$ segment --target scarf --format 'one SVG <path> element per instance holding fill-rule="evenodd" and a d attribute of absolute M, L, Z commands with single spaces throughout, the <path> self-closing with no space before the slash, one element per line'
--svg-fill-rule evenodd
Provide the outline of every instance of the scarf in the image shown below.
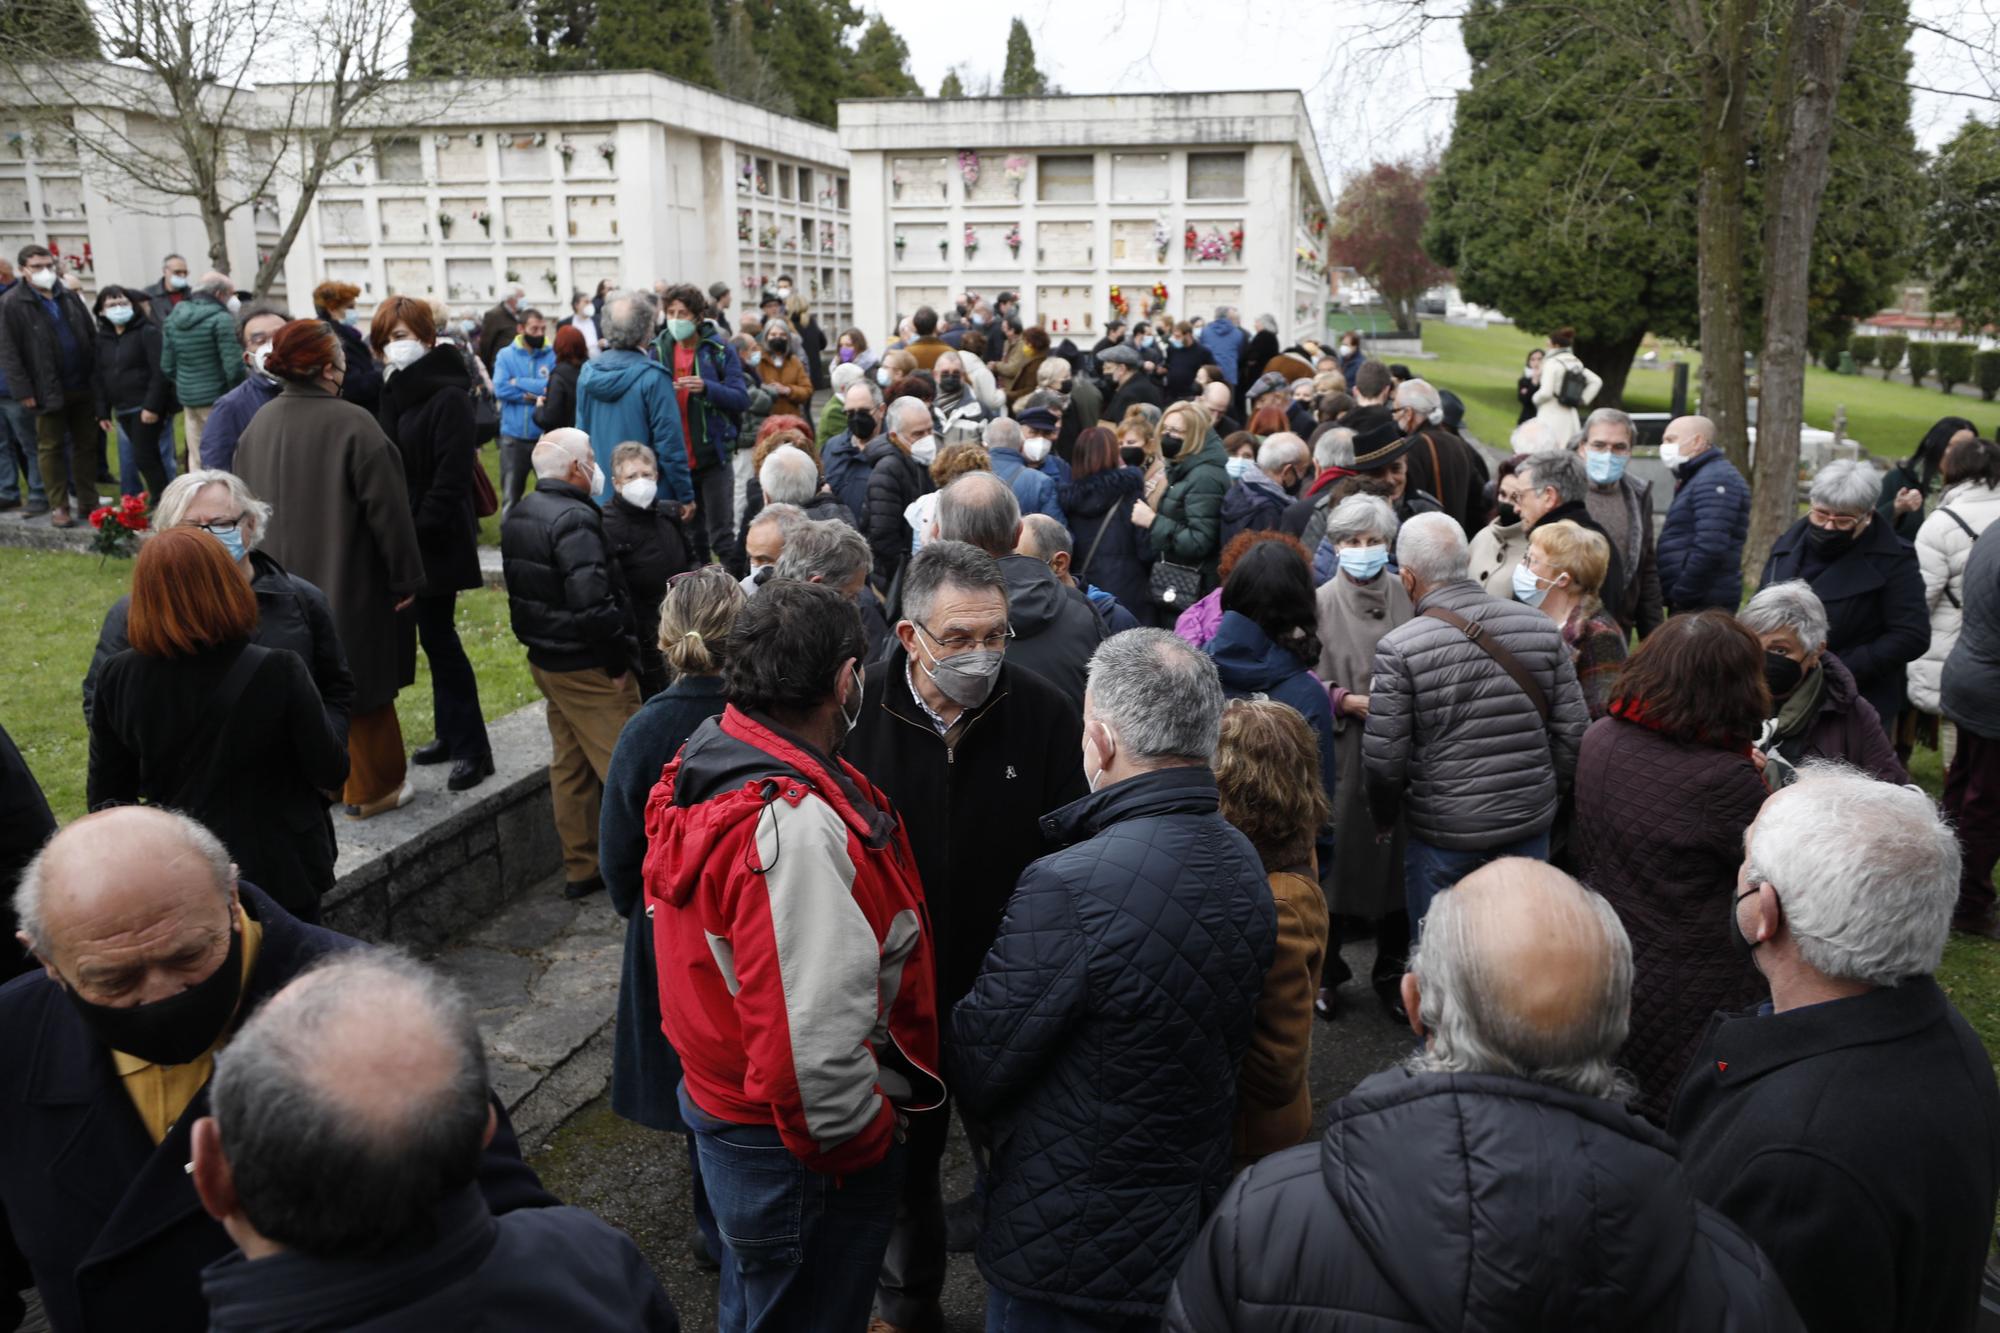
<path fill-rule="evenodd" d="M 1351 469 L 1337 466 L 1325 468 L 1314 480 L 1305 493 L 1306 498 L 1313 498 L 1333 482 L 1346 477 L 1353 477 L 1363 475 Z"/>
<path fill-rule="evenodd" d="M 1643 701 L 1629 696 L 1618 696 L 1610 702 L 1608 709 L 1610 715 L 1677 740 L 1690 740 L 1694 743 L 1743 755 L 1747 758 L 1752 748 L 1751 741 L 1709 736 L 1705 729 L 1698 729 L 1692 737 L 1679 736 L 1651 713 Z"/>
<path fill-rule="evenodd" d="M 1823 667 L 1816 667 L 1779 705 L 1771 726 L 1770 745 L 1775 746 L 1797 739 L 1805 733 L 1819 710 L 1825 694 L 1827 673 Z"/>

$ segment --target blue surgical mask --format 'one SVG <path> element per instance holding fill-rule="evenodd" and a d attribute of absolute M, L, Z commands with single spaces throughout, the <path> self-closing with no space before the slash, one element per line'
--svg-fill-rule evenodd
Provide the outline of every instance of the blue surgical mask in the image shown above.
<path fill-rule="evenodd" d="M 246 550 L 242 529 L 239 523 L 235 527 L 222 531 L 209 530 L 211 535 L 224 546 L 233 561 L 241 561 L 245 558 Z"/>
<path fill-rule="evenodd" d="M 1338 562 L 1342 571 L 1357 582 L 1365 582 L 1373 579 L 1385 569 L 1388 561 L 1388 550 L 1385 544 L 1374 544 L 1366 546 L 1341 548 L 1338 552 Z"/>
<path fill-rule="evenodd" d="M 1586 450 L 1584 454 L 1589 480 L 1595 484 L 1606 485 L 1615 483 L 1624 475 L 1628 460 L 1627 455 L 1609 451 Z"/>
<path fill-rule="evenodd" d="M 1516 600 L 1529 607 L 1540 607 L 1548 594 L 1549 588 L 1543 587 L 1541 581 L 1524 561 L 1515 566 L 1512 575 L 1512 587 Z"/>
<path fill-rule="evenodd" d="M 1254 470 L 1255 464 L 1253 459 L 1238 457 L 1231 457 L 1225 461 L 1225 471 L 1232 480 L 1239 481 Z"/>
<path fill-rule="evenodd" d="M 104 309 L 105 318 L 115 326 L 122 326 L 131 320 L 133 313 L 132 307 L 128 305 L 108 305 Z"/>

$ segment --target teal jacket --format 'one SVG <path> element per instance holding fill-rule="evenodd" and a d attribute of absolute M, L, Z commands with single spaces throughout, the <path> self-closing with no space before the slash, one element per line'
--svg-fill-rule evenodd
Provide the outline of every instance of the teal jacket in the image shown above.
<path fill-rule="evenodd" d="M 204 291 L 180 303 L 167 318 L 162 333 L 161 372 L 174 383 L 176 395 L 183 406 L 208 407 L 243 379 L 246 372 L 233 318 L 223 304 Z"/>

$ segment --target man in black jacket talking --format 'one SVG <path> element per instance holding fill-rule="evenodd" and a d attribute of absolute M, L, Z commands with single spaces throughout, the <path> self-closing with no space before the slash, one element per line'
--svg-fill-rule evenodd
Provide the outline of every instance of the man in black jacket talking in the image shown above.
<path fill-rule="evenodd" d="M 635 620 L 625 581 L 610 553 L 599 508 L 592 498 L 604 487 L 588 434 L 571 427 L 544 433 L 531 454 L 537 487 L 513 506 L 502 525 L 502 557 L 513 631 L 528 651 L 531 673 L 546 700 L 552 747 L 550 778 L 555 821 L 563 849 L 567 897 L 582 897 L 602 887 L 597 864 L 598 819 L 604 780 L 619 731 L 639 706 Z"/>

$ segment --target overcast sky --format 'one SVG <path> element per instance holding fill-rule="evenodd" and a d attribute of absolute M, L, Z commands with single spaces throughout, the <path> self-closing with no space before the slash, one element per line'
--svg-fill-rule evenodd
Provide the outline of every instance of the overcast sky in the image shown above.
<path fill-rule="evenodd" d="M 1454 22 L 1434 22 L 1420 41 L 1372 57 L 1374 31 L 1414 8 L 1415 0 L 1255 0 L 1235 5 L 1209 0 L 1015 0 L 1011 7 L 939 3 L 935 0 L 863 0 L 886 16 L 910 46 L 912 71 L 927 93 L 935 93 L 947 69 L 955 65 L 999 79 L 1011 18 L 1021 16 L 1034 37 L 1039 65 L 1068 93 L 1141 93 L 1203 90 L 1298 89 L 1304 93 L 1335 190 L 1344 174 L 1376 158 L 1418 153 L 1449 138 L 1452 96 L 1466 81 L 1469 66 Z M 1917 92 L 1913 120 L 1919 143 L 1930 147 L 1949 135 L 1970 111 L 1990 118 L 1994 102 L 1944 94 L 1972 90 L 1990 98 L 1999 68 L 2000 0 L 1912 0 L 1913 18 L 1950 36 L 1919 30 L 1912 80 L 1946 92 Z M 1420 0 L 1436 15 L 1457 12 L 1454 0 Z"/>

